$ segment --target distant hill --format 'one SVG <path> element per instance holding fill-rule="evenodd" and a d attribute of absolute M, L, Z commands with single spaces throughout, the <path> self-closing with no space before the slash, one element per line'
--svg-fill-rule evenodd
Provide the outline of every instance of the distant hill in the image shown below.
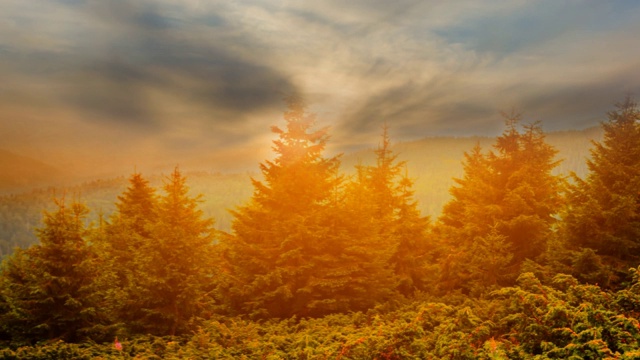
<path fill-rule="evenodd" d="M 34 228 L 39 227 L 43 210 L 52 208 L 52 198 L 66 193 L 67 198 L 78 197 L 90 207 L 94 221 L 101 212 L 107 217 L 114 209 L 117 196 L 126 190 L 128 173 L 119 177 L 67 185 L 66 189 L 51 187 L 0 196 L 0 256 L 10 253 L 15 246 L 25 247 L 36 242 Z M 415 196 L 422 213 L 434 219 L 440 214 L 442 208 L 450 198 L 449 190 L 454 183 L 453 178 L 462 176 L 463 154 L 478 144 L 486 151 L 490 149 L 495 139 L 488 137 L 436 137 L 407 142 L 399 142 L 392 147 L 399 156 L 399 160 L 407 162 L 408 175 L 415 180 Z M 203 194 L 202 208 L 206 215 L 215 219 L 217 228 L 229 232 L 232 218 L 228 211 L 247 202 L 253 192 L 250 177 L 261 178 L 260 174 L 243 173 L 235 174 L 203 172 L 184 172 L 193 195 Z M 552 132 L 547 134 L 547 141 L 559 151 L 557 158 L 563 160 L 556 170 L 557 175 L 573 172 L 582 177 L 587 173 L 586 161 L 592 140 L 600 140 L 603 132 L 599 127 L 579 131 Z M 32 172 L 25 171 L 27 184 L 45 183 L 50 179 L 55 179 L 55 169 L 31 159 L 12 156 L 8 154 L 6 158 Z M 372 149 L 346 154 L 342 157 L 342 171 L 347 174 L 355 173 L 355 164 L 372 164 L 375 157 Z M 155 188 L 161 187 L 163 176 L 156 174 L 144 174 Z M 9 167 L 6 171 L 17 171 Z"/>
<path fill-rule="evenodd" d="M 53 166 L 44 163 L 32 158 L 16 154 L 7 150 L 0 149 L 0 194 L 4 194 L 18 190 L 51 185 L 59 184 L 62 179 L 62 172 Z"/>

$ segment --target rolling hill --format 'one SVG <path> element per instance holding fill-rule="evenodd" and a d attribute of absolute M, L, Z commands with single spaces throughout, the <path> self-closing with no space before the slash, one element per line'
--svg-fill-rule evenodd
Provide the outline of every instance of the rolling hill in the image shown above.
<path fill-rule="evenodd" d="M 54 185 L 60 185 L 63 179 L 62 172 L 55 167 L 32 158 L 16 154 L 8 150 L 0 149 L 0 194 L 6 194 L 24 189 Z"/>

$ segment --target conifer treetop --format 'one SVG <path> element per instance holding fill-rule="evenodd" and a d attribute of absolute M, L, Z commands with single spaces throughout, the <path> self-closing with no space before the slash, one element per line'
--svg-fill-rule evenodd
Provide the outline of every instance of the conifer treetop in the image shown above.
<path fill-rule="evenodd" d="M 271 127 L 271 131 L 279 135 L 279 139 L 275 140 L 272 148 L 279 156 L 275 161 L 276 164 L 284 166 L 302 161 L 319 161 L 321 158 L 321 154 L 324 149 L 329 138 L 328 133 L 328 126 L 317 130 L 312 129 L 316 121 L 315 115 L 308 112 L 307 105 L 304 100 L 300 95 L 291 95 L 285 99 L 288 107 L 284 114 L 284 119 L 286 122 L 285 130 L 275 125 Z"/>

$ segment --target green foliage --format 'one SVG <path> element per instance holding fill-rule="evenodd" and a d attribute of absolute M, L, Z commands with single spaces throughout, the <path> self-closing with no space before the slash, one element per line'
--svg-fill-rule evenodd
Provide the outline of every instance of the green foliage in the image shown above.
<path fill-rule="evenodd" d="M 4 262 L 1 275 L 0 305 L 2 309 L 0 334 L 14 345 L 48 339 L 60 339 L 71 341 L 86 339 L 105 340 L 116 333 L 127 334 L 145 332 L 162 335 L 182 333 L 193 327 L 198 320 L 211 312 L 214 302 L 212 293 L 216 285 L 217 266 L 214 262 L 213 221 L 203 217 L 203 212 L 197 208 L 198 199 L 189 197 L 184 178 L 176 169 L 167 182 L 164 196 L 157 197 L 153 188 L 138 173 L 131 176 L 131 185 L 120 197 L 116 207 L 118 211 L 106 222 L 102 220 L 97 228 L 89 228 L 85 225 L 88 209 L 83 205 L 75 202 L 67 207 L 63 201 L 57 201 L 58 211 L 46 213 L 43 227 L 39 232 L 41 243 L 26 250 L 20 250 Z"/>
<path fill-rule="evenodd" d="M 372 311 L 347 315 L 334 314 L 318 319 L 271 321 L 260 323 L 233 318 L 208 322 L 190 337 L 171 338 L 138 337 L 122 342 L 123 352 L 120 356 L 126 358 L 136 357 L 173 359 L 184 358 L 247 359 L 263 358 L 268 359 L 375 359 L 474 358 L 493 355 L 493 358 L 499 358 L 499 344 L 492 345 L 491 330 L 495 325 L 490 321 L 482 321 L 468 306 L 459 309 L 443 304 L 436 303 L 420 304 L 410 304 L 401 310 L 388 313 Z M 65 344 L 52 344 L 30 349 L 32 354 L 72 352 L 83 355 L 81 347 Z M 107 359 L 115 352 L 106 345 L 93 345 L 94 354 L 103 352 L 102 357 Z M 29 358 L 24 348 L 14 352 L 5 351 L 5 354 L 15 354 L 13 358 Z"/>
<path fill-rule="evenodd" d="M 467 258 L 468 264 L 460 270 L 468 272 L 464 275 L 480 288 L 471 288 L 471 294 L 478 294 L 486 287 L 495 287 L 501 284 L 505 283 L 505 278 L 509 278 L 509 274 L 505 272 L 513 257 L 510 245 L 506 243 L 506 237 L 500 234 L 495 229 L 485 236 L 479 236 L 475 238 L 469 250 Z"/>
<path fill-rule="evenodd" d="M 494 144 L 494 150 L 484 154 L 478 145 L 471 152 L 465 154 L 464 177 L 455 180 L 458 185 L 451 189 L 452 199 L 444 208 L 436 230 L 441 239 L 440 260 L 443 267 L 442 289 L 446 291 L 457 288 L 469 291 L 475 287 L 480 288 L 497 284 L 505 284 L 499 275 L 506 273 L 514 274 L 525 259 L 534 259 L 544 252 L 556 220 L 553 216 L 560 211 L 562 178 L 551 173 L 558 163 L 554 158 L 557 151 L 545 142 L 545 136 L 538 124 L 525 125 L 523 133 L 518 130 L 519 115 L 507 115 L 507 128 Z M 483 254 L 492 256 L 477 256 Z"/>
<path fill-rule="evenodd" d="M 631 311 L 620 308 L 617 301 L 627 301 L 637 299 L 638 293 L 632 294 L 627 290 L 616 293 L 608 293 L 593 285 L 579 285 L 575 279 L 567 275 L 556 275 L 553 287 L 544 286 L 531 274 L 523 274 L 518 280 L 520 286 L 513 288 L 506 288 L 495 293 L 499 296 L 506 296 L 510 303 L 505 308 L 504 326 L 512 342 L 517 344 L 529 354 L 543 354 L 551 358 L 601 358 L 616 357 L 637 350 L 640 339 L 640 329 L 635 314 Z"/>
<path fill-rule="evenodd" d="M 164 193 L 156 202 L 150 194 L 133 201 L 135 209 L 145 209 L 149 213 L 141 223 L 137 217 L 141 211 L 134 211 L 134 216 L 126 214 L 133 206 L 126 206 L 126 201 L 122 203 L 120 216 L 126 219 L 133 234 L 133 238 L 140 240 L 135 247 L 129 248 L 133 253 L 135 265 L 132 275 L 134 279 L 132 284 L 135 288 L 135 306 L 139 307 L 144 317 L 139 320 L 145 331 L 152 334 L 167 335 L 181 334 L 189 330 L 198 316 L 210 310 L 213 299 L 207 294 L 214 288 L 214 280 L 217 270 L 213 261 L 213 220 L 204 218 L 202 210 L 198 208 L 199 198 L 189 197 L 186 180 L 177 169 L 168 177 L 164 187 Z M 136 188 L 135 176 L 131 183 Z"/>
<path fill-rule="evenodd" d="M 429 219 L 421 215 L 414 198 L 413 182 L 406 174 L 406 162 L 397 161 L 397 156 L 391 149 L 387 126 L 383 130 L 381 145 L 375 150 L 376 164 L 372 166 L 358 166 L 355 178 L 346 186 L 345 204 L 347 212 L 351 212 L 353 217 L 351 221 L 358 224 L 359 228 L 352 235 L 369 240 L 368 248 L 378 248 L 387 252 L 387 254 L 381 254 L 392 269 L 396 278 L 398 290 L 405 295 L 410 295 L 417 291 L 425 291 L 433 268 L 429 264 L 431 260 L 429 254 L 432 246 L 429 242 L 428 235 Z"/>
<path fill-rule="evenodd" d="M 185 179 L 176 168 L 167 181 L 164 187 L 165 194 L 159 198 L 157 210 L 158 221 L 154 223 L 150 229 L 150 236 L 154 242 L 146 243 L 140 250 L 149 254 L 150 261 L 144 269 L 142 287 L 149 297 L 145 307 L 151 317 L 163 319 L 153 325 L 154 331 L 171 335 L 182 333 L 188 330 L 197 316 L 204 314 L 211 308 L 212 299 L 208 293 L 214 289 L 214 281 L 217 274 L 217 264 L 213 263 L 214 232 L 212 219 L 206 218 L 198 206 L 200 199 L 189 197 Z M 168 330 L 162 330 L 165 325 Z"/>
<path fill-rule="evenodd" d="M 105 315 L 101 310 L 101 300 L 94 280 L 97 276 L 99 269 L 95 267 L 95 256 L 87 241 L 89 230 L 84 223 L 88 210 L 83 204 L 74 202 L 69 206 L 62 200 L 57 200 L 58 211 L 45 213 L 44 225 L 38 232 L 41 243 L 26 250 L 20 250 L 3 263 L 0 279 L 1 284 L 0 293 L 6 312 L 0 316 L 1 322 L 5 332 L 11 335 L 11 340 L 16 343 L 28 343 L 36 339 L 61 339 L 69 341 L 77 341 L 91 337 L 96 329 L 101 328 L 105 321 Z"/>
<path fill-rule="evenodd" d="M 587 162 L 589 172 L 585 180 L 574 177 L 575 182 L 570 189 L 569 205 L 563 217 L 563 225 L 564 235 L 574 247 L 587 247 L 597 250 L 598 254 L 613 256 L 619 259 L 626 260 L 626 264 L 634 264 L 638 261 L 637 250 L 640 246 L 640 196 L 638 191 L 640 185 L 640 110 L 635 102 L 628 98 L 623 103 L 617 104 L 617 109 L 609 113 L 609 121 L 601 123 L 605 133 L 603 141 L 593 143 L 592 156 Z"/>
<path fill-rule="evenodd" d="M 57 201 L 55 211 L 45 212 L 43 225 L 37 233 L 40 243 L 16 252 L 2 262 L 0 276 L 0 358 L 155 359 L 211 358 L 228 359 L 572 359 L 592 358 L 631 359 L 640 357 L 640 266 L 620 274 L 620 264 L 634 263 L 635 242 L 638 203 L 636 179 L 638 110 L 629 100 L 611 115 L 611 122 L 604 124 L 605 144 L 596 144 L 588 178 L 573 185 L 569 205 L 556 232 L 562 179 L 553 174 L 555 152 L 536 123 L 518 131 L 518 116 L 509 116 L 506 130 L 487 154 L 478 147 L 465 155 L 464 175 L 451 190 L 453 200 L 446 206 L 433 235 L 414 198 L 413 181 L 407 177 L 406 166 L 391 149 L 386 128 L 373 165 L 359 165 L 351 181 L 343 181 L 337 157 L 323 158 L 327 138 L 326 129 L 313 131 L 314 120 L 299 97 L 291 97 L 285 115 L 286 129 L 274 127 L 276 159 L 262 163 L 263 181 L 253 180 L 254 193 L 249 202 L 233 211 L 232 234 L 217 232 L 201 207 L 203 196 L 192 196 L 185 177 L 176 169 L 165 181 L 160 195 L 140 174 L 133 174 L 109 217 L 97 214 L 97 226 L 90 225 L 87 205 Z"/>
<path fill-rule="evenodd" d="M 55 210 L 55 204 L 50 200 L 60 194 L 78 194 L 92 211 L 88 216 L 88 220 L 98 223 L 101 218 L 107 219 L 117 211 L 116 203 L 117 197 L 125 191 L 129 182 L 124 176 L 110 179 L 103 179 L 72 186 L 43 188 L 9 195 L 0 195 L 0 259 L 10 255 L 17 247 L 25 249 L 39 242 L 34 230 L 41 223 L 43 210 Z M 190 195 L 202 194 L 201 208 L 207 217 L 216 219 L 216 224 L 219 230 L 228 231 L 230 227 L 232 216 L 227 210 L 240 204 L 252 194 L 251 184 L 248 173 L 227 174 L 211 172 L 184 172 L 189 179 Z M 148 177 L 149 185 L 154 188 L 162 186 L 163 175 L 153 175 Z"/>
<path fill-rule="evenodd" d="M 326 129 L 313 130 L 314 117 L 307 113 L 303 100 L 295 96 L 288 99 L 288 109 L 285 113 L 286 129 L 272 128 L 279 138 L 274 141 L 274 150 L 278 156 L 272 161 L 267 161 L 261 165 L 264 181 L 254 180 L 254 195 L 248 204 L 234 211 L 233 233 L 223 239 L 228 271 L 228 294 L 238 306 L 237 310 L 260 317 L 318 316 L 328 313 L 368 308 L 391 291 L 391 271 L 386 268 L 386 252 L 383 247 L 374 246 L 380 239 L 360 236 L 361 224 L 354 220 L 355 212 L 343 205 L 341 192 L 342 178 L 338 173 L 339 161 L 338 157 L 326 158 L 322 156 L 327 140 Z"/>
<path fill-rule="evenodd" d="M 638 356 L 640 345 L 640 299 L 640 267 L 629 271 L 635 282 L 618 292 L 607 292 L 594 285 L 582 285 L 570 275 L 556 275 L 551 285 L 545 285 L 530 273 L 521 274 L 516 286 L 503 288 L 494 292 L 490 299 L 466 299 L 461 303 L 418 301 L 406 302 L 391 309 L 381 307 L 363 312 L 328 315 L 322 318 L 273 320 L 257 322 L 235 317 L 222 317 L 203 322 L 194 333 L 180 337 L 135 336 L 122 341 L 122 353 L 115 350 L 112 343 L 75 345 L 58 342 L 0 352 L 0 358 L 15 359 L 30 359 L 48 355 L 84 358 L 91 355 L 97 358 L 158 358 L 169 359 L 192 358 L 241 359 L 421 359 L 572 359 L 601 358 L 632 359 Z"/>
<path fill-rule="evenodd" d="M 0 258 L 10 255 L 16 247 L 26 248 L 38 242 L 33 230 L 41 222 L 43 209 L 53 209 L 51 202 L 54 193 L 81 194 L 83 200 L 92 211 L 89 215 L 92 221 L 98 221 L 99 215 L 104 214 L 106 218 L 115 211 L 114 200 L 127 186 L 127 179 L 123 177 L 112 178 L 76 184 L 78 180 L 70 179 L 65 182 L 66 186 L 51 187 L 32 190 L 33 186 L 18 188 L 8 193 L 0 188 L 0 205 Z M 463 173 L 460 161 L 464 153 L 478 143 L 484 148 L 490 146 L 494 139 L 487 137 L 430 137 L 420 140 L 394 143 L 392 148 L 407 165 L 408 172 L 415 181 L 414 186 L 416 203 L 421 213 L 434 218 L 440 214 L 443 206 L 451 199 L 449 189 L 455 184 L 452 178 L 459 178 Z M 215 218 L 218 230 L 229 231 L 233 216 L 226 210 L 236 207 L 252 195 L 252 188 L 248 173 L 222 173 L 206 171 L 185 171 L 193 194 L 203 194 L 202 209 L 207 217 Z M 598 127 L 587 129 L 547 133 L 547 142 L 560 151 L 558 157 L 564 160 L 554 169 L 554 174 L 567 174 L 574 172 L 581 177 L 586 176 L 588 170 L 584 160 L 589 154 L 590 141 L 602 139 L 602 130 Z M 341 170 L 348 174 L 354 173 L 356 164 L 375 165 L 375 153 L 369 149 L 345 154 L 341 159 Z M 158 174 L 147 177 L 153 187 L 160 186 L 163 178 Z M 209 170 L 213 164 L 207 163 L 201 168 Z M 48 183 L 42 186 L 53 186 Z"/>
<path fill-rule="evenodd" d="M 149 254 L 140 250 L 147 248 L 152 241 L 150 231 L 151 225 L 157 221 L 157 197 L 154 190 L 140 174 L 133 174 L 129 181 L 130 185 L 122 194 L 117 197 L 116 210 L 106 223 L 102 222 L 94 237 L 95 247 L 102 263 L 101 282 L 111 285 L 103 295 L 111 303 L 113 308 L 111 312 L 114 323 L 127 324 L 118 326 L 130 331 L 140 331 L 144 329 L 144 321 L 145 315 L 141 306 L 144 297 L 140 286 L 145 276 L 144 269 Z"/>

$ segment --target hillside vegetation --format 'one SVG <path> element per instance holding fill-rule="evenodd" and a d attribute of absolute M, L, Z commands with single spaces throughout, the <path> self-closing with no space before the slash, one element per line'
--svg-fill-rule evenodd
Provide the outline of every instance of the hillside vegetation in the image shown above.
<path fill-rule="evenodd" d="M 640 357 L 640 156 L 640 108 L 629 97 L 609 113 L 596 142 L 559 132 L 555 147 L 538 123 L 524 123 L 519 113 L 505 114 L 505 131 L 495 139 L 464 139 L 470 148 L 448 150 L 461 153 L 461 164 L 436 215 L 426 216 L 416 192 L 419 175 L 437 172 L 435 164 L 453 168 L 444 154 L 418 154 L 421 142 L 393 146 L 386 126 L 372 155 L 326 156 L 327 129 L 318 130 L 301 97 L 288 97 L 283 127 L 273 126 L 275 159 L 260 163 L 260 175 L 252 176 L 248 185 L 239 183 L 237 175 L 213 175 L 222 191 L 194 192 L 213 177 L 209 174 L 184 174 L 177 168 L 153 182 L 138 172 L 125 179 L 83 185 L 113 200 L 90 204 L 66 193 L 55 197 L 36 231 L 38 242 L 5 257 L 0 272 L 0 357 L 12 359 L 54 358 L 395 359 L 632 359 Z M 207 210 L 206 202 L 233 202 L 243 199 L 231 206 L 228 230 L 222 230 L 218 219 Z M 571 144 L 572 149 L 563 169 L 558 149 Z M 585 168 L 573 159 L 589 153 Z M 425 176 L 424 190 L 438 182 Z M 583 151 L 576 144 L 591 144 Z"/>

